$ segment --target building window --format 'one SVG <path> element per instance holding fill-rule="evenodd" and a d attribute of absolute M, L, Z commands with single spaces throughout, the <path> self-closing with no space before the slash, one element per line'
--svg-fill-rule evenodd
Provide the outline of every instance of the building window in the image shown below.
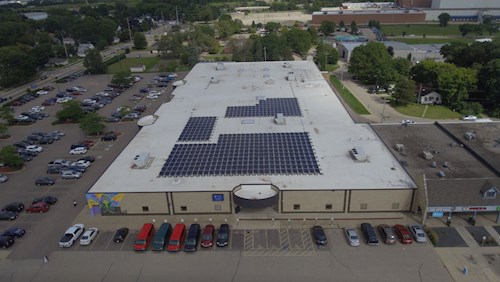
<path fill-rule="evenodd" d="M 181 207 L 181 211 L 187 211 L 187 206 L 181 206 L 180 209 Z"/>
<path fill-rule="evenodd" d="M 215 212 L 216 211 L 221 211 L 221 205 L 214 205 Z"/>
<path fill-rule="evenodd" d="M 143 206 L 142 209 L 143 212 L 149 212 L 149 207 L 147 206 Z"/>
<path fill-rule="evenodd" d="M 497 193 L 495 189 L 490 189 L 490 190 L 485 192 L 483 197 L 485 199 L 495 199 Z"/>
<path fill-rule="evenodd" d="M 399 203 L 392 203 L 392 209 L 395 210 L 399 209 Z"/>
<path fill-rule="evenodd" d="M 294 204 L 293 206 L 294 210 L 300 210 L 300 204 Z"/>
<path fill-rule="evenodd" d="M 367 208 L 367 203 L 363 203 L 361 204 L 360 205 L 360 209 L 362 210 L 366 210 Z"/>
<path fill-rule="evenodd" d="M 326 204 L 325 207 L 326 210 L 332 210 L 332 204 Z"/>

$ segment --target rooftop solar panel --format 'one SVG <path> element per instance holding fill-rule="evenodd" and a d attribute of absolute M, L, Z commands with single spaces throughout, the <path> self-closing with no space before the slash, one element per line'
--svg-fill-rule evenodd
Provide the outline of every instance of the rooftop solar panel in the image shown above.
<path fill-rule="evenodd" d="M 217 144 L 176 144 L 160 172 L 159 176 L 166 177 L 196 176 L 269 175 L 320 174 L 320 170 L 307 132 L 298 133 L 270 133 L 248 134 L 225 134 L 220 136 Z"/>
<path fill-rule="evenodd" d="M 298 102 L 297 98 L 271 98 L 267 99 L 259 100 L 258 104 L 254 106 L 235 106 L 227 107 L 225 117 L 229 118 L 236 117 L 265 117 L 274 116 L 278 113 L 283 113 L 284 116 L 302 116 L 300 108 Z"/>
<path fill-rule="evenodd" d="M 191 117 L 188 121 L 181 134 L 177 142 L 196 141 L 206 141 L 210 140 L 211 135 L 217 118 L 215 117 Z"/>

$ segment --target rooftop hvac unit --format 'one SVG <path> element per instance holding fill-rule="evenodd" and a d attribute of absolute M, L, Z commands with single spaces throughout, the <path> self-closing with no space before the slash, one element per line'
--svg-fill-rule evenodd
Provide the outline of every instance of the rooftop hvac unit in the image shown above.
<path fill-rule="evenodd" d="M 422 157 L 427 160 L 433 159 L 433 156 L 430 152 L 426 151 L 422 151 Z"/>
<path fill-rule="evenodd" d="M 291 64 L 288 62 L 284 62 L 283 67 L 287 68 L 291 68 Z"/>
<path fill-rule="evenodd" d="M 210 82 L 213 83 L 218 83 L 219 81 L 220 80 L 216 77 L 211 77 L 211 78 Z"/>
<path fill-rule="evenodd" d="M 464 137 L 467 140 L 475 140 L 476 138 L 476 137 L 475 133 L 471 132 L 465 132 Z"/>
<path fill-rule="evenodd" d="M 364 162 L 368 160 L 368 156 L 367 155 L 364 151 L 362 147 L 357 146 L 350 150 L 351 155 L 353 158 L 355 160 L 359 162 Z"/>
<path fill-rule="evenodd" d="M 217 63 L 216 70 L 220 71 L 221 70 L 225 70 L 225 65 L 222 63 Z"/>
<path fill-rule="evenodd" d="M 287 79 L 289 81 L 294 81 L 296 79 L 295 75 L 293 71 L 289 71 L 291 72 L 288 72 Z"/>
<path fill-rule="evenodd" d="M 280 125 L 284 125 L 286 124 L 286 120 L 283 114 L 284 113 L 277 113 L 275 118 L 274 120 L 276 124 Z"/>
<path fill-rule="evenodd" d="M 150 159 L 150 153 L 148 152 L 142 152 L 134 157 L 133 162 L 133 168 L 136 168 L 141 169 L 146 167 Z"/>

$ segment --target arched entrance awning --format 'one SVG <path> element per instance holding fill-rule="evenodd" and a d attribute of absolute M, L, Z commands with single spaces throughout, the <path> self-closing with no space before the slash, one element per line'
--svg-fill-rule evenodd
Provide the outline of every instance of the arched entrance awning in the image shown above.
<path fill-rule="evenodd" d="M 237 187 L 233 190 L 233 197 L 235 204 L 242 207 L 251 208 L 259 208 L 270 207 L 277 204 L 279 199 L 279 190 L 271 184 L 266 184 L 262 185 L 241 185 Z"/>

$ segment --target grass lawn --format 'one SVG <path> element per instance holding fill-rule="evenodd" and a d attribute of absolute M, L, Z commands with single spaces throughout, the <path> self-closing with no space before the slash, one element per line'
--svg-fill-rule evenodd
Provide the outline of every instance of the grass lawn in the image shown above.
<path fill-rule="evenodd" d="M 330 75 L 330 80 L 333 85 L 336 89 L 341 95 L 345 101 L 349 106 L 352 109 L 357 113 L 362 115 L 365 114 L 371 114 L 348 89 L 344 87 L 338 78 L 332 75 Z"/>
<path fill-rule="evenodd" d="M 460 113 L 452 111 L 452 110 L 444 106 L 438 105 L 429 105 L 426 111 L 426 105 L 418 104 L 411 104 L 406 106 L 402 106 L 394 107 L 397 111 L 405 115 L 422 118 L 435 119 L 458 119 L 462 116 Z M 424 112 L 425 111 L 425 116 L 422 116 Z"/>
<path fill-rule="evenodd" d="M 427 35 L 436 36 L 462 36 L 458 28 L 459 25 L 451 24 L 445 27 L 440 27 L 438 23 L 434 24 L 419 24 L 397 25 L 382 25 L 382 30 L 386 36 L 401 36 L 403 31 L 408 35 L 413 34 L 422 36 L 423 34 Z"/>
<path fill-rule="evenodd" d="M 339 65 L 335 64 L 331 65 L 333 64 L 327 64 L 326 67 L 326 71 L 331 72 L 337 69 L 338 67 L 339 69 Z"/>
<path fill-rule="evenodd" d="M 445 44 L 458 41 L 463 42 L 470 43 L 474 41 L 474 39 L 472 38 L 464 37 L 466 38 L 459 37 L 455 37 L 453 38 L 394 38 L 391 40 L 402 42 L 409 44 Z"/>
<path fill-rule="evenodd" d="M 129 72 L 130 70 L 130 66 L 135 65 L 140 65 L 144 64 L 146 67 L 146 71 L 147 71 L 152 67 L 157 64 L 160 60 L 160 58 L 156 57 L 142 57 L 140 58 L 127 58 L 109 66 L 108 67 L 108 73 L 113 74 L 117 73 L 121 71 L 125 71 Z"/>

